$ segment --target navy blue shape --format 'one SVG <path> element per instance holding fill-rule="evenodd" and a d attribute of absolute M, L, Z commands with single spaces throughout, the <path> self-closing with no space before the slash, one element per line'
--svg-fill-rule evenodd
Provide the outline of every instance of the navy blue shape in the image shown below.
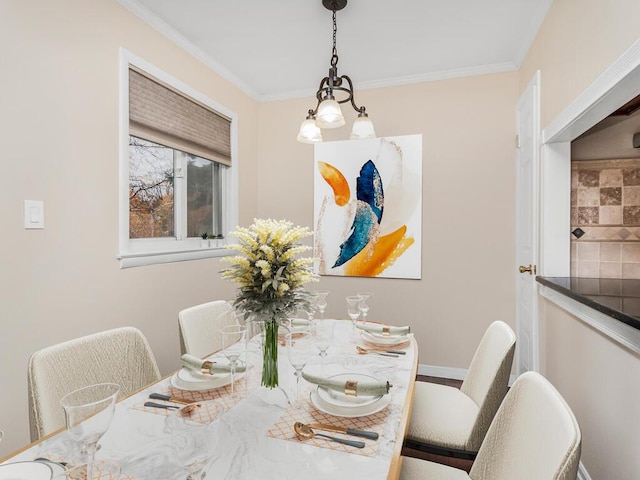
<path fill-rule="evenodd" d="M 367 203 L 375 214 L 377 218 L 378 223 L 380 223 L 382 216 L 384 204 L 384 196 L 382 180 L 378 171 L 374 163 L 369 159 L 362 167 L 360 171 L 360 175 L 356 180 L 356 193 L 357 199 Z"/>

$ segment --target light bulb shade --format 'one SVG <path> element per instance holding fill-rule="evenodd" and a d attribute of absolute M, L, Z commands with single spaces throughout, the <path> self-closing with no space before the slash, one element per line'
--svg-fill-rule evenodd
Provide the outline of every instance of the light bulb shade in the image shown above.
<path fill-rule="evenodd" d="M 316 122 L 317 126 L 321 128 L 337 128 L 342 126 L 345 124 L 345 120 L 342 114 L 341 109 L 337 101 L 333 99 L 325 99 L 319 104 Z"/>
<path fill-rule="evenodd" d="M 376 137 L 373 124 L 367 115 L 363 115 L 356 118 L 353 124 L 352 129 L 350 136 L 351 140 L 357 139 L 374 138 Z"/>
<path fill-rule="evenodd" d="M 308 118 L 302 122 L 299 132 L 297 136 L 297 140 L 302 143 L 307 143 L 309 144 L 323 142 L 322 134 L 320 128 L 316 125 L 316 121 L 312 118 Z"/>

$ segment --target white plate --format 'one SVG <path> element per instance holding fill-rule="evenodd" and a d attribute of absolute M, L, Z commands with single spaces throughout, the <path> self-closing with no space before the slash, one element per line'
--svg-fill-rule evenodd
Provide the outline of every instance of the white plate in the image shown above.
<path fill-rule="evenodd" d="M 231 384 L 231 373 L 223 373 L 211 375 L 200 374 L 199 372 L 183 367 L 172 376 L 170 381 L 171 385 L 178 389 L 195 391 L 215 389 Z M 236 374 L 236 381 L 240 376 L 240 374 Z"/>
<path fill-rule="evenodd" d="M 317 393 L 317 389 L 313 388 L 310 394 L 310 399 L 313 406 L 320 411 L 334 416 L 348 418 L 352 418 L 365 416 L 373 414 L 385 408 L 391 402 L 391 396 L 387 394 L 371 404 L 356 408 L 347 408 L 335 406 L 327 404 L 320 399 Z"/>
<path fill-rule="evenodd" d="M 53 475 L 53 471 L 47 463 L 32 461 L 34 462 L 19 462 L 0 465 L 0 480 L 51 480 Z"/>
<path fill-rule="evenodd" d="M 371 396 L 351 396 L 338 391 L 332 390 L 319 386 L 317 389 L 317 394 L 320 400 L 325 404 L 340 408 L 361 408 L 372 404 L 379 400 L 383 395 Z M 377 379 L 368 375 L 356 373 L 345 373 L 343 374 L 334 375 L 328 378 L 345 381 L 350 380 L 361 382 L 366 382 L 377 381 Z"/>
<path fill-rule="evenodd" d="M 370 343 L 378 345 L 389 346 L 396 345 L 407 342 L 409 339 L 409 335 L 397 335 L 385 336 L 381 334 L 374 333 L 365 331 L 361 331 L 361 335 L 364 340 Z"/>

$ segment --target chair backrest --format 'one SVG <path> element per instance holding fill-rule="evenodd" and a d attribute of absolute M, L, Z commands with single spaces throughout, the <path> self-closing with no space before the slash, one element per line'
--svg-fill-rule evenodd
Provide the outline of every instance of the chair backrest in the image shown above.
<path fill-rule="evenodd" d="M 233 309 L 226 301 L 218 300 L 194 306 L 180 311 L 178 315 L 181 346 L 182 353 L 187 353 L 202 358 L 223 348 L 219 330 L 224 326 L 237 322 Z"/>
<path fill-rule="evenodd" d="M 30 428 L 32 441 L 65 426 L 64 412 L 59 402 L 64 395 L 82 387 L 99 383 L 116 383 L 121 386 L 120 397 L 126 396 L 159 379 L 161 374 L 147 340 L 138 329 L 131 327 L 123 327 L 75 339 L 39 350 L 30 357 L 28 368 L 28 393 Z"/>
<path fill-rule="evenodd" d="M 479 409 L 474 426 L 467 441 L 466 450 L 471 451 L 478 450 L 497 411 L 508 390 L 508 383 L 514 356 L 516 337 L 512 329 L 505 323 L 501 321 L 495 321 L 487 329 L 475 353 L 465 378 L 461 387 L 461 391 L 468 396 L 478 405 Z"/>
<path fill-rule="evenodd" d="M 534 372 L 528 372 L 521 375 L 512 386 L 492 423 L 468 476 L 473 480 L 576 480 L 581 451 L 581 433 L 577 422 L 571 410 L 559 393 L 542 375 Z"/>

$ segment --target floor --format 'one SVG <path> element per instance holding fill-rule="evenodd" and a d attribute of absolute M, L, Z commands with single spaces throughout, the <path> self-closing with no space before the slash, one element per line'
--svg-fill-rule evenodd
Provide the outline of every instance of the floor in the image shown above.
<path fill-rule="evenodd" d="M 473 464 L 472 460 L 459 459 L 432 454 L 404 447 L 403 446 L 402 455 L 418 458 L 431 461 L 467 471 L 468 472 Z M 443 378 L 418 375 L 416 380 L 440 384 L 460 388 L 463 380 L 456 380 Z"/>

